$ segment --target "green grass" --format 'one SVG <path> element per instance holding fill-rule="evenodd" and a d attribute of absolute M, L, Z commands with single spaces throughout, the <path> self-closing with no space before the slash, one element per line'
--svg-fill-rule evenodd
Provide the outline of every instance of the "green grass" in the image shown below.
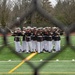
<path fill-rule="evenodd" d="M 58 75 L 59 74 L 59 75 L 62 75 L 62 73 L 66 73 L 64 75 L 66 74 L 69 75 L 69 74 L 72 75 L 74 73 L 74 75 L 75 75 L 75 66 L 74 65 L 75 65 L 75 62 L 73 62 L 71 60 L 70 61 L 58 61 L 57 63 L 56 61 L 52 61 L 43 66 L 40 70 L 39 73 L 42 75 L 45 73 L 45 75 L 50 75 L 50 74 L 52 75 L 55 74 L 56 75 L 57 74 Z M 18 74 L 21 73 L 21 75 L 24 74 L 24 75 L 32 75 L 33 73 L 32 73 L 33 72 L 33 69 L 26 63 L 21 66 L 21 67 L 18 68 L 18 69 L 13 72 L 14 73 Z M 20 63 L 20 62 L 0 62 L 1 65 L 0 66 L 1 69 L 0 72 L 7 72 L 10 71 L 11 69 L 14 68 L 18 63 Z M 35 63 L 37 65 L 41 63 L 40 61 L 36 61 L 32 63 Z M 8 65 L 8 64 L 10 64 Z M 4 66 L 4 65 L 6 65 Z M 28 74 L 27 74 L 28 73 Z M 32 73 L 32 74 L 31 73 Z M 13 75 L 14 75 L 14 74 Z"/>
<path fill-rule="evenodd" d="M 75 75 L 75 73 L 74 74 L 72 73 L 75 72 L 75 68 L 75 62 L 72 62 L 72 59 L 75 59 L 75 51 L 70 48 L 70 46 L 65 49 L 60 53 L 58 54 L 60 55 L 58 55 L 51 60 L 51 63 L 50 61 L 39 70 L 40 74 L 41 75 L 71 75 Z M 6 72 L 10 71 L 12 69 L 21 62 L 17 62 L 20 61 L 21 61 L 20 56 L 19 58 L 16 54 L 12 53 L 12 52 L 11 48 L 10 50 L 8 46 L 4 47 L 3 48 L 2 50 L 1 46 L 3 45 L 2 42 L 2 37 L 0 37 L 0 71 L 0 75 L 4 75 L 5 74 L 1 74 L 3 71 L 3 73 Z M 16 71 L 12 73 L 16 73 L 16 74 L 12 74 L 12 75 L 16 75 L 17 74 L 20 75 L 32 75 L 34 74 L 30 72 L 33 72 L 33 69 L 26 63 L 24 64 L 16 70 L 14 70 Z M 39 66 L 37 65 L 41 64 L 42 61 L 40 61 L 41 58 L 44 62 L 45 61 L 47 57 L 51 56 L 51 53 L 40 53 L 42 54 L 38 54 L 30 60 L 35 66 Z M 13 37 L 8 37 L 9 44 L 14 48 L 14 44 Z M 62 38 L 61 43 L 61 47 L 64 47 L 66 42 L 65 41 L 64 36 L 60 37 Z M 75 41 L 74 43 L 75 39 L 75 36 L 71 36 L 71 41 L 73 42 L 71 42 L 74 47 L 75 45 Z M 27 53 L 22 53 L 23 56 L 26 57 L 30 55 L 32 53 L 26 54 Z M 57 63 L 56 59 L 60 59 L 59 60 Z M 15 62 L 11 62 L 13 61 L 17 61 Z M 9 61 L 10 59 L 11 61 Z M 7 73 L 6 75 L 8 75 Z"/>

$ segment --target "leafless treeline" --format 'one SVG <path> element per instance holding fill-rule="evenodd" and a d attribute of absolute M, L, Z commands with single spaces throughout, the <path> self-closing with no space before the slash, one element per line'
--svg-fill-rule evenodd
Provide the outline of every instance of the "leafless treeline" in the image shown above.
<path fill-rule="evenodd" d="M 26 6 L 29 6 L 31 2 L 31 0 L 0 0 L 0 25 L 3 26 L 9 25 L 15 20 L 23 14 L 21 13 L 24 13 L 26 8 L 28 7 Z M 50 13 L 58 19 L 67 25 L 71 25 L 69 24 L 74 23 L 75 19 L 75 0 L 55 0 L 57 1 L 57 5 L 54 7 L 52 7 L 50 0 L 42 0 L 42 4 L 44 9 Z M 51 23 L 43 17 L 36 11 L 31 15 L 28 15 L 30 16 L 26 18 L 24 22 L 25 23 L 30 25 L 41 26 L 51 25 L 53 24 L 49 24 Z"/>

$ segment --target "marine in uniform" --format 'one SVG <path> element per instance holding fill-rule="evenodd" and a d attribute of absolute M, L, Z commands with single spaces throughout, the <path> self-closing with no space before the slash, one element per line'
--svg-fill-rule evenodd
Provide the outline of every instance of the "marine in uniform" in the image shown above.
<path fill-rule="evenodd" d="M 37 40 L 36 42 L 37 38 L 37 32 L 36 28 L 33 27 L 31 39 L 32 39 L 32 48 L 33 52 L 36 52 L 37 48 L 36 49 L 37 45 Z"/>
<path fill-rule="evenodd" d="M 54 38 L 55 42 L 55 50 L 56 52 L 60 51 L 60 42 L 61 38 L 60 37 L 60 33 L 58 29 L 57 29 L 55 33 L 55 40 Z"/>
<path fill-rule="evenodd" d="M 12 36 L 14 36 L 14 39 L 16 52 L 18 52 L 18 53 L 22 51 L 22 47 L 20 43 L 21 39 L 20 37 L 22 34 L 21 33 L 21 29 L 19 27 L 17 28 L 16 29 L 13 33 Z"/>
<path fill-rule="evenodd" d="M 26 34 L 25 32 L 26 38 L 26 53 L 32 52 L 32 48 L 31 37 L 31 32 L 30 27 L 27 27 Z"/>
<path fill-rule="evenodd" d="M 51 28 L 48 29 L 47 40 L 47 44 L 48 50 L 47 48 L 48 52 L 52 52 L 53 47 L 52 40 L 52 34 L 53 34 L 51 30 Z"/>
<path fill-rule="evenodd" d="M 43 43 L 44 49 L 46 51 L 48 51 L 48 32 L 46 28 L 45 29 L 43 33 L 43 41 L 44 39 Z"/>
<path fill-rule="evenodd" d="M 48 27 L 42 28 L 43 27 L 38 28 L 34 27 L 32 28 L 28 26 L 27 28 L 25 27 L 23 27 L 23 31 L 21 31 L 21 29 L 19 27 L 17 28 L 16 29 L 12 34 L 14 37 L 15 44 L 15 48 L 16 52 L 22 52 L 20 51 L 25 52 L 26 50 L 26 53 L 32 52 L 36 52 L 37 51 L 39 53 L 43 52 L 43 50 L 47 51 L 48 52 L 52 52 L 52 49 L 55 49 L 55 51 L 60 51 L 60 44 L 61 40 L 60 36 L 61 32 L 60 31 L 57 27 L 54 27 L 50 28 L 52 27 Z M 22 40 L 22 47 L 20 43 L 20 41 L 21 43 L 21 35 L 23 37 Z"/>
<path fill-rule="evenodd" d="M 60 33 L 57 27 L 54 27 L 53 30 L 53 37 L 52 35 L 53 40 L 54 50 L 57 51 L 55 52 L 60 51 Z"/>
<path fill-rule="evenodd" d="M 26 32 L 26 27 L 23 27 L 22 36 L 22 48 L 24 53 L 26 50 L 26 34 L 25 36 Z"/>
<path fill-rule="evenodd" d="M 42 29 L 38 28 L 37 35 L 37 52 L 40 53 L 41 53 L 43 49 L 42 45 L 43 43 L 42 44 L 43 39 L 41 30 Z"/>

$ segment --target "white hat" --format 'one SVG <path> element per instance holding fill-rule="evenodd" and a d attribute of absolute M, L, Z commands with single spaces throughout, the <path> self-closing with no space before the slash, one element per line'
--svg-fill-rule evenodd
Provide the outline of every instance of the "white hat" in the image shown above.
<path fill-rule="evenodd" d="M 31 29 L 30 25 L 29 27 L 28 25 L 27 29 Z"/>
<path fill-rule="evenodd" d="M 38 27 L 33 27 L 35 29 Z"/>

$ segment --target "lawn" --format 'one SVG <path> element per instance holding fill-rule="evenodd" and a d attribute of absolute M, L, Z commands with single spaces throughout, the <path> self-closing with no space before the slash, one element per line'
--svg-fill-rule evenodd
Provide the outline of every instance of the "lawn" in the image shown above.
<path fill-rule="evenodd" d="M 66 48 L 61 52 L 53 58 L 39 70 L 40 74 L 41 75 L 75 75 L 75 61 L 71 61 L 74 59 L 75 59 L 75 54 L 74 50 L 71 49 L 70 46 Z M 4 47 L 2 43 L 2 37 L 0 37 L 0 75 L 6 75 L 4 74 L 9 75 L 5 73 L 7 73 L 17 65 L 21 62 L 21 58 L 15 54 L 11 52 L 13 51 L 7 46 Z M 33 69 L 26 63 L 24 63 L 24 64 L 14 71 L 12 75 L 17 75 L 15 74 L 22 75 L 33 75 Z M 40 53 L 42 54 L 38 54 L 29 61 L 31 62 L 36 66 L 40 65 L 42 62 L 45 62 L 46 58 L 52 56 L 52 54 L 56 54 L 54 53 Z M 10 46 L 14 48 L 14 44 L 13 37 L 8 37 L 8 41 L 9 41 L 8 45 L 12 45 Z M 61 39 L 61 47 L 64 47 L 66 42 L 65 41 L 64 36 L 62 36 Z M 72 46 L 75 46 L 75 42 L 74 44 L 75 39 L 74 36 L 71 36 Z M 27 53 L 22 53 L 20 54 L 24 56 L 22 57 L 26 57 L 30 55 L 32 53 L 26 54 Z"/>

